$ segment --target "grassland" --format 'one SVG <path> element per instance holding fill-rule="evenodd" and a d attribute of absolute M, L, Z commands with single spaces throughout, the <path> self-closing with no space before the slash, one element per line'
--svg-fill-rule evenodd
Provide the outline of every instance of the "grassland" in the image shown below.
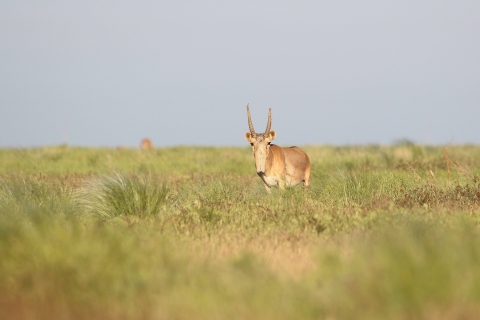
<path fill-rule="evenodd" d="M 312 161 L 312 186 L 306 193 L 300 188 L 267 194 L 255 172 L 250 148 L 175 147 L 149 150 L 76 148 L 62 146 L 31 149 L 0 149 L 0 319 L 475 319 L 480 317 L 480 147 L 471 145 L 439 147 L 405 144 L 394 146 L 304 146 Z"/>

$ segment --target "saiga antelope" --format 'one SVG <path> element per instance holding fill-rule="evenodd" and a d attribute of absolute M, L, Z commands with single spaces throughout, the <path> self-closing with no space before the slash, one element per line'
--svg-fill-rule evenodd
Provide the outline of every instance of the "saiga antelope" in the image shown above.
<path fill-rule="evenodd" d="M 264 133 L 256 133 L 253 126 L 248 104 L 247 106 L 248 124 L 250 132 L 245 132 L 245 139 L 251 144 L 257 173 L 263 181 L 267 191 L 270 192 L 271 187 L 278 187 L 283 190 L 285 186 L 295 186 L 303 181 L 305 189 L 309 188 L 310 170 L 310 161 L 308 155 L 299 148 L 295 146 L 286 148 L 271 144 L 271 141 L 275 139 L 276 135 L 275 130 L 270 131 L 271 125 L 271 107 L 269 110 L 267 126 Z"/>
<path fill-rule="evenodd" d="M 153 146 L 151 140 L 147 138 L 143 138 L 145 139 L 142 139 L 141 144 L 140 146 L 142 150 L 145 150 L 152 149 Z"/>

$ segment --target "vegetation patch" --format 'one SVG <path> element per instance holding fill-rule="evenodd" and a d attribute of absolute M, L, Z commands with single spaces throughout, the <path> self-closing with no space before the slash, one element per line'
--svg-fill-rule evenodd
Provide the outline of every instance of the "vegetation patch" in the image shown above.
<path fill-rule="evenodd" d="M 396 194 L 395 199 L 395 203 L 401 206 L 406 206 L 411 207 L 418 205 L 428 207 L 436 206 L 449 207 L 455 207 L 474 210 L 480 206 L 480 180 L 476 175 L 472 183 L 462 185 L 457 182 L 452 186 L 439 186 L 438 184 L 428 183 L 414 187 L 408 190 L 400 189 Z"/>
<path fill-rule="evenodd" d="M 83 214 L 95 216 L 104 220 L 122 216 L 131 216 L 144 217 L 158 214 L 168 195 L 169 190 L 165 183 L 160 181 L 158 177 L 150 174 L 130 175 L 117 173 L 112 175 L 104 175 L 93 177 L 82 186 L 76 193 L 76 200 Z"/>
<path fill-rule="evenodd" d="M 480 180 L 480 146 L 424 146 L 401 142 L 394 146 L 304 146 L 312 165 L 312 184 L 307 193 L 300 187 L 267 193 L 256 173 L 250 148 L 173 147 L 146 150 L 77 148 L 65 146 L 31 149 L 0 149 L 0 319 L 7 319 L 391 319 L 474 319 L 480 317 Z"/>

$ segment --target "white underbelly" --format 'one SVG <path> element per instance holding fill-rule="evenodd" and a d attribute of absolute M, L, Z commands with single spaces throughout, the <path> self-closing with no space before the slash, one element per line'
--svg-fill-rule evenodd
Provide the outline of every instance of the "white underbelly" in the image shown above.
<path fill-rule="evenodd" d="M 278 184 L 278 179 L 274 176 L 267 176 L 263 175 L 262 178 L 265 183 L 266 184 L 271 187 L 277 186 Z"/>
<path fill-rule="evenodd" d="M 303 181 L 299 180 L 294 180 L 291 176 L 287 175 L 286 178 L 286 185 L 290 187 L 293 187 L 297 185 L 301 182 Z"/>

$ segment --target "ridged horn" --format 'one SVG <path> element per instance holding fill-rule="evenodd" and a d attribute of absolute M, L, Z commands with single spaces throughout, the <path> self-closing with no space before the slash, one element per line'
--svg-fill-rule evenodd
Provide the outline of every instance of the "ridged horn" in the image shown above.
<path fill-rule="evenodd" d="M 266 135 L 270 132 L 271 124 L 271 108 L 269 108 L 268 120 L 266 129 L 265 131 L 265 135 Z"/>
<path fill-rule="evenodd" d="M 248 123 L 249 129 L 251 134 L 254 135 L 255 133 L 255 132 L 252 122 L 251 115 L 249 109 L 249 105 L 248 103 L 246 107 L 247 109 L 248 119 Z"/>

